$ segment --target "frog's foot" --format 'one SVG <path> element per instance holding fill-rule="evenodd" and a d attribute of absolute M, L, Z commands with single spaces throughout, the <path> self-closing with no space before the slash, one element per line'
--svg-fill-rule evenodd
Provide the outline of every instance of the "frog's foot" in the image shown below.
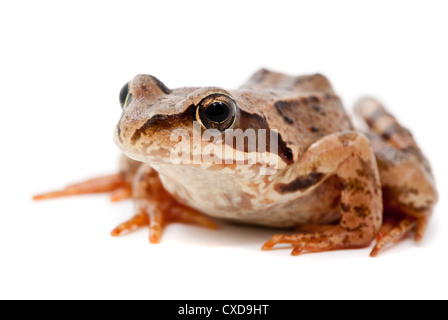
<path fill-rule="evenodd" d="M 148 165 L 140 166 L 135 175 L 133 185 L 133 198 L 137 214 L 131 219 L 121 224 L 111 232 L 111 236 L 118 236 L 122 234 L 145 226 L 149 226 L 149 241 L 152 243 L 159 243 L 163 229 L 167 224 L 175 222 L 198 225 L 214 229 L 218 228 L 215 224 L 199 212 L 176 201 L 171 194 L 166 191 L 161 182 L 158 173 Z"/>
<path fill-rule="evenodd" d="M 62 197 L 70 196 L 87 194 L 104 193 L 111 192 L 110 201 L 120 201 L 131 197 L 132 193 L 131 185 L 122 173 L 118 173 L 116 174 L 110 175 L 92 179 L 80 183 L 69 185 L 64 189 L 56 191 L 40 194 L 33 197 L 33 200 L 44 200 Z"/>
<path fill-rule="evenodd" d="M 349 249 L 362 248 L 368 246 L 370 242 L 367 238 L 366 241 L 358 241 L 364 237 L 364 232 L 360 230 L 355 230 L 351 231 L 344 228 L 339 225 L 331 226 L 316 226 L 303 226 L 304 230 L 313 230 L 308 233 L 302 233 L 291 235 L 275 235 L 261 248 L 264 250 L 270 250 L 278 244 L 291 244 L 293 248 L 292 255 L 296 256 L 306 252 L 320 252 L 344 249 Z"/>
<path fill-rule="evenodd" d="M 176 222 L 179 223 L 192 224 L 201 226 L 212 229 L 217 229 L 217 225 L 197 211 L 191 208 L 178 204 L 172 204 L 169 206 L 160 206 L 156 204 L 147 205 L 147 202 L 134 217 L 115 228 L 111 233 L 112 236 L 116 237 L 122 234 L 133 231 L 142 227 L 149 226 L 149 241 L 154 244 L 159 243 L 163 229 L 167 224 Z"/>
<path fill-rule="evenodd" d="M 384 249 L 404 239 L 413 231 L 415 235 L 414 239 L 417 243 L 422 239 L 427 223 L 427 219 L 419 219 L 402 217 L 401 219 L 393 218 L 389 218 L 385 220 L 377 238 L 377 242 L 370 255 L 371 257 L 375 257 Z"/>
<path fill-rule="evenodd" d="M 368 244 L 356 246 L 351 246 L 340 242 L 342 236 L 346 237 L 350 235 L 351 231 L 346 230 L 345 233 L 337 226 L 302 225 L 295 230 L 303 233 L 291 235 L 275 235 L 263 246 L 263 250 L 269 250 L 278 244 L 290 244 L 294 247 L 292 255 L 299 255 L 305 252 L 318 252 L 354 248 L 362 248 L 368 246 Z M 415 234 L 415 240 L 420 241 L 426 228 L 426 220 L 422 219 L 418 220 L 411 218 L 402 217 L 401 219 L 395 218 L 389 218 L 385 220 L 377 237 L 377 242 L 370 255 L 372 257 L 376 257 L 381 251 L 390 246 L 397 243 L 408 236 L 413 231 Z M 348 238 L 343 238 L 346 243 Z"/>

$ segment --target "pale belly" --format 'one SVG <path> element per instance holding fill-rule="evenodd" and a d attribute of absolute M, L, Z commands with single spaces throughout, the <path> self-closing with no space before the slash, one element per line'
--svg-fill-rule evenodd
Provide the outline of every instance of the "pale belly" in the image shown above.
<path fill-rule="evenodd" d="M 206 172 L 192 168 L 166 166 L 159 166 L 155 168 L 159 172 L 164 188 L 180 202 L 213 217 L 241 223 L 273 227 L 289 228 L 302 224 L 328 224 L 340 220 L 340 193 L 338 179 L 331 177 L 323 182 L 316 188 L 310 192 L 303 194 L 284 196 L 272 191 L 272 187 L 264 185 L 258 177 L 252 177 L 251 183 L 239 183 L 240 179 L 234 174 L 227 174 L 222 171 Z"/>

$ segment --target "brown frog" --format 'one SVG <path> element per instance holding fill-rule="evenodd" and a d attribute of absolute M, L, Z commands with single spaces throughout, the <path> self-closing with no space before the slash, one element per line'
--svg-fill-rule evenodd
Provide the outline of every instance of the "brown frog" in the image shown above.
<path fill-rule="evenodd" d="M 377 242 L 371 254 L 375 257 L 381 249 L 413 232 L 417 241 L 421 240 L 437 199 L 437 194 L 430 166 L 411 135 L 378 101 L 368 98 L 360 100 L 354 110 L 369 128 L 364 134 L 356 130 L 328 80 L 321 75 L 293 77 L 263 69 L 257 72 L 240 89 L 227 91 L 217 87 L 168 89 L 162 82 L 150 75 L 138 75 L 120 91 L 120 100 L 123 112 L 115 132 L 115 142 L 123 152 L 119 174 L 91 180 L 68 187 L 64 190 L 38 195 L 35 200 L 75 194 L 112 191 L 112 201 L 132 197 L 136 206 L 135 216 L 112 231 L 113 236 L 144 226 L 149 226 L 151 243 L 158 243 L 163 227 L 170 222 L 192 223 L 212 228 L 217 226 L 206 216 L 255 225 L 283 228 L 296 228 L 297 233 L 292 235 L 275 235 L 263 246 L 263 250 L 268 250 L 280 243 L 292 244 L 294 255 L 310 252 L 366 247 L 377 237 Z M 235 132 L 243 133 L 243 144 L 234 145 Z M 179 146 L 184 153 L 180 161 L 173 161 L 173 155 L 179 155 Z M 252 134 L 258 142 L 252 148 L 248 141 Z M 208 157 L 201 156 L 200 151 L 212 150 Z M 212 131 L 213 139 L 204 138 L 204 133 Z M 229 154 L 241 160 L 228 161 Z M 250 161 L 253 157 L 270 161 Z"/>

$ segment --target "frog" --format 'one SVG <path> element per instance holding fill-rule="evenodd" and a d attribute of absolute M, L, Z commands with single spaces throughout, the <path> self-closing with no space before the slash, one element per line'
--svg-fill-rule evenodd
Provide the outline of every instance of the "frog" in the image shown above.
<path fill-rule="evenodd" d="M 329 80 L 321 74 L 294 76 L 261 68 L 238 89 L 228 90 L 218 87 L 187 87 L 171 89 L 154 76 L 142 74 L 136 76 L 121 89 L 119 96 L 122 113 L 114 132 L 114 142 L 123 153 L 118 174 L 96 178 L 69 186 L 64 189 L 35 196 L 36 200 L 91 193 L 110 192 L 112 202 L 132 198 L 136 208 L 133 217 L 113 230 L 110 235 L 118 236 L 143 227 L 149 228 L 149 241 L 153 244 L 159 243 L 164 229 L 169 223 L 186 223 L 213 229 L 217 228 L 216 219 L 270 228 L 276 231 L 261 248 L 268 251 L 279 245 L 291 247 L 292 255 L 347 249 L 366 248 L 376 241 L 370 255 L 374 258 L 384 249 L 413 234 L 416 243 L 422 240 L 438 197 L 433 173 L 428 161 L 410 132 L 376 99 L 369 97 L 362 98 L 355 104 L 354 115 L 361 125 L 355 126 L 352 115 L 347 112 Z M 210 130 L 218 137 L 226 138 L 237 130 L 244 132 L 251 130 L 258 132 L 259 144 L 251 149 L 247 143 L 237 146 L 227 142 L 219 146 L 247 160 L 252 155 L 270 159 L 274 165 L 265 161 L 216 161 L 216 157 L 191 161 L 197 154 L 197 147 L 204 148 L 214 142 L 200 136 Z M 173 140 L 173 132 L 182 132 L 181 137 L 187 137 L 185 162 L 173 161 L 173 150 L 179 146 L 179 137 Z M 276 132 L 263 140 L 260 132 Z M 196 134 L 200 139 L 192 143 Z"/>

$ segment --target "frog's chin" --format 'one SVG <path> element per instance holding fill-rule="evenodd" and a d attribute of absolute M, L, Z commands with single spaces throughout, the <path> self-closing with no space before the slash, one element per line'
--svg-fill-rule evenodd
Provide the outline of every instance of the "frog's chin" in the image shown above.
<path fill-rule="evenodd" d="M 122 150 L 125 155 L 130 158 L 136 161 L 138 161 L 149 165 L 152 166 L 159 164 L 170 165 L 170 164 L 174 165 L 177 164 L 173 162 L 170 157 L 165 157 L 158 155 L 154 155 L 144 154 L 136 152 L 131 152 Z"/>

